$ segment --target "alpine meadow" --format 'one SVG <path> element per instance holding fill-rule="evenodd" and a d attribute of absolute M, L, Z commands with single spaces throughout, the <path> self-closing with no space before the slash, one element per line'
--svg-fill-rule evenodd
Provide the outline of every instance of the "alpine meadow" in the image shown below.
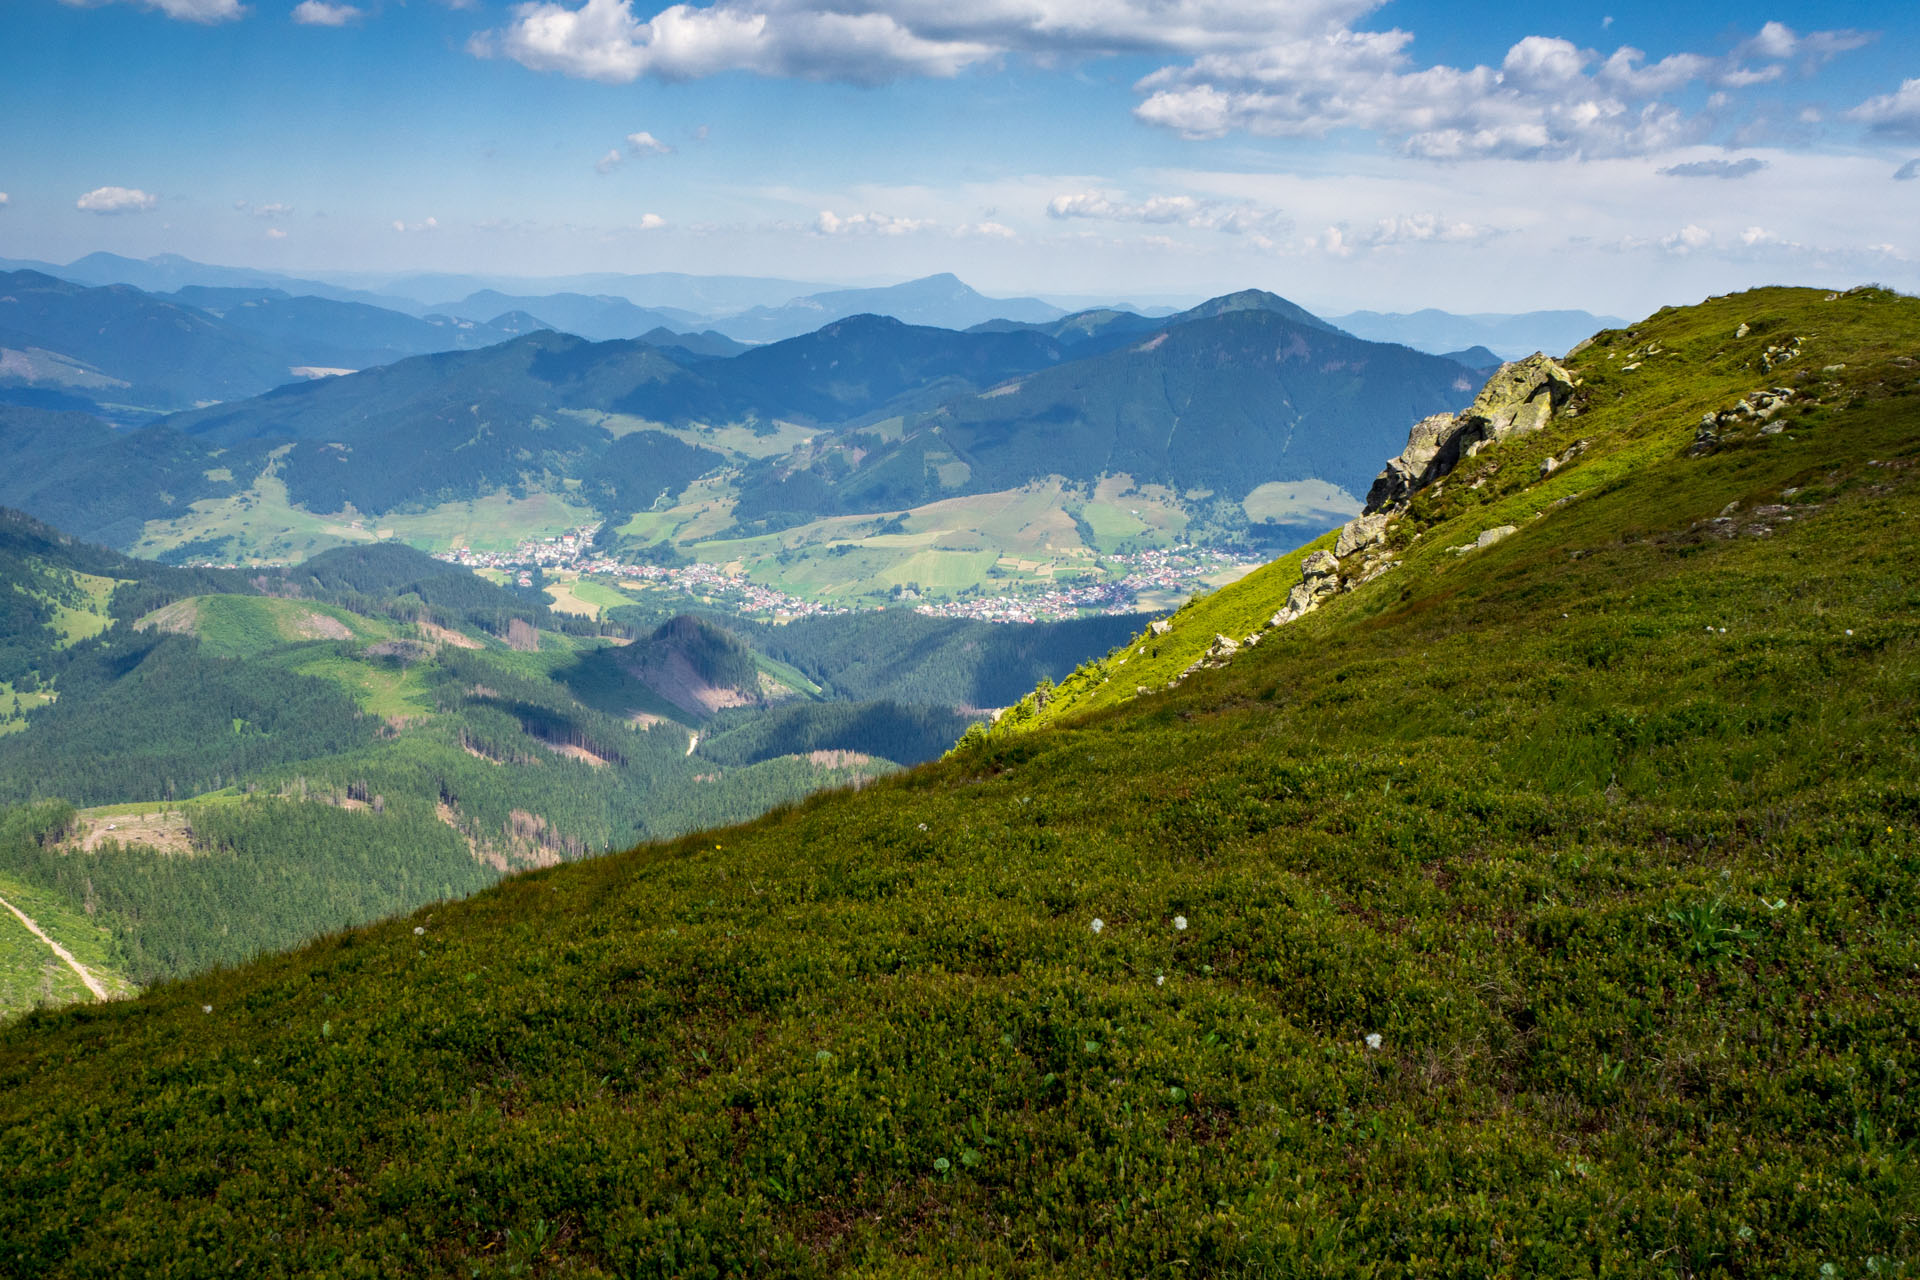
<path fill-rule="evenodd" d="M 907 0 L 23 0 L 0 56 L 0 448 L 0 1277 L 1148 1278 L 1920 1278 L 1920 21 L 1864 0 L 1543 13 L 1462 0 L 1018 0 L 956 9 Z"/>

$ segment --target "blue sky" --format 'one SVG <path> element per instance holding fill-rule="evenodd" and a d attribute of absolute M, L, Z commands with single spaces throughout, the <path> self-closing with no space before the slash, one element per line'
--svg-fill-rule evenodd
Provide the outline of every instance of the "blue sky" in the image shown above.
<path fill-rule="evenodd" d="M 97 249 L 309 272 L 477 271 L 509 274 L 674 270 L 869 284 L 950 269 L 987 292 L 1149 297 L 1264 286 L 1323 310 L 1513 310 L 1566 306 L 1629 314 L 1762 282 L 1920 284 L 1920 20 L 1905 5 L 1608 3 L 1557 8 L 1419 0 L 741 0 L 662 6 L 647 0 L 301 0 L 13 0 L 1 44 L 0 255 L 64 261 Z"/>

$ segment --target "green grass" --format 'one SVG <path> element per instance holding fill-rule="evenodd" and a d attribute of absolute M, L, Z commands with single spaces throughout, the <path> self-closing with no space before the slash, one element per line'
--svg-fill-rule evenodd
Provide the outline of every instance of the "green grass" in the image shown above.
<path fill-rule="evenodd" d="M 10 912 L 0 907 L 0 1020 L 34 1008 L 92 1002 L 95 998 L 79 977 L 42 940 L 35 936 Z M 116 971 L 111 960 L 111 939 L 106 931 L 50 894 L 10 876 L 0 875 L 0 897 L 28 915 L 42 930 L 62 945 L 116 997 L 133 994 L 135 987 Z"/>
<path fill-rule="evenodd" d="M 1583 415 L 1473 460 L 1499 468 L 1475 491 L 1466 469 L 1402 521 L 1404 567 L 1167 692 L 1122 698 L 1119 675 L 1051 703 L 1040 731 L 999 734 L 934 765 L 774 812 L 753 823 L 510 880 L 487 893 L 102 1007 L 33 1014 L 0 1032 L 0 1166 L 21 1171 L 0 1203 L 0 1268 L 16 1274 L 1143 1276 L 1872 1276 L 1920 1270 L 1920 985 L 1920 392 L 1906 354 L 1920 346 L 1920 303 L 1767 290 L 1661 316 L 1579 360 L 1590 395 Z M 1701 404 L 1844 361 L 1832 398 L 1785 433 L 1686 458 Z M 1190 607 L 1128 683 L 1270 615 L 1298 573 L 1283 561 Z M 1798 369 L 1745 371 L 1778 324 L 1811 337 Z M 1622 375 L 1600 367 L 1654 338 L 1687 357 Z M 1465 557 L 1446 551 L 1492 523 L 1525 521 L 1518 535 Z M 1538 484 L 1538 458 L 1585 437 L 1588 457 Z M 1541 498 L 1581 496 L 1533 521 Z"/>

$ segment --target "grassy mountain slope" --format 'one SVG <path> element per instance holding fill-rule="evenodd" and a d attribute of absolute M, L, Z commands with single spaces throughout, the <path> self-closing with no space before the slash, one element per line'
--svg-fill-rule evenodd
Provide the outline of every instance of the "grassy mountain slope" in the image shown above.
<path fill-rule="evenodd" d="M 0 1166 L 21 1171 L 0 1206 L 0 1265 L 15 1274 L 1062 1275 L 1066 1274 L 1667 1275 L 1908 1274 L 1920 1259 L 1916 1024 L 1920 549 L 1920 405 L 1914 367 L 1920 303 L 1778 290 L 1663 314 L 1582 354 L 1583 415 L 1487 452 L 1409 512 L 1407 564 L 1166 692 L 970 746 L 942 763 L 715 832 L 512 880 L 484 894 L 109 1006 L 35 1015 L 0 1032 Z M 1808 400 L 1775 436 L 1743 431 L 1706 458 L 1686 455 L 1700 413 L 1804 372 Z M 1282 566 L 1193 606 L 1170 634 L 1257 625 L 1294 579 Z M 1540 487 L 1538 453 L 1577 431 L 1590 453 Z M 1483 551 L 1446 553 L 1502 518 L 1520 531 Z M 1803 353 L 1765 376 L 1748 366 L 1794 334 Z M 1539 498 L 1582 496 L 1525 524 Z"/>

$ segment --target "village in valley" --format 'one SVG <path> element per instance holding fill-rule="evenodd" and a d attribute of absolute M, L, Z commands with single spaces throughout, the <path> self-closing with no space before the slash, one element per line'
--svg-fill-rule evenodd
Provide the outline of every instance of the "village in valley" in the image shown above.
<path fill-rule="evenodd" d="M 1256 554 L 1181 544 L 1102 557 L 1097 570 L 1074 581 L 1055 584 L 1040 578 L 1031 586 L 1005 585 L 993 595 L 976 586 L 947 599 L 927 599 L 909 586 L 884 601 L 850 604 L 809 599 L 759 582 L 729 566 L 700 562 L 671 566 L 625 561 L 593 547 L 601 526 L 590 523 L 557 535 L 526 539 L 506 551 L 483 551 L 460 547 L 436 553 L 438 559 L 480 571 L 523 588 L 533 588 L 536 572 L 593 580 L 637 598 L 653 592 L 680 595 L 751 618 L 783 622 L 801 618 L 846 614 L 862 608 L 911 607 L 924 615 L 1003 623 L 1036 623 L 1155 609 L 1198 590 L 1221 585 L 1262 562 Z"/>

